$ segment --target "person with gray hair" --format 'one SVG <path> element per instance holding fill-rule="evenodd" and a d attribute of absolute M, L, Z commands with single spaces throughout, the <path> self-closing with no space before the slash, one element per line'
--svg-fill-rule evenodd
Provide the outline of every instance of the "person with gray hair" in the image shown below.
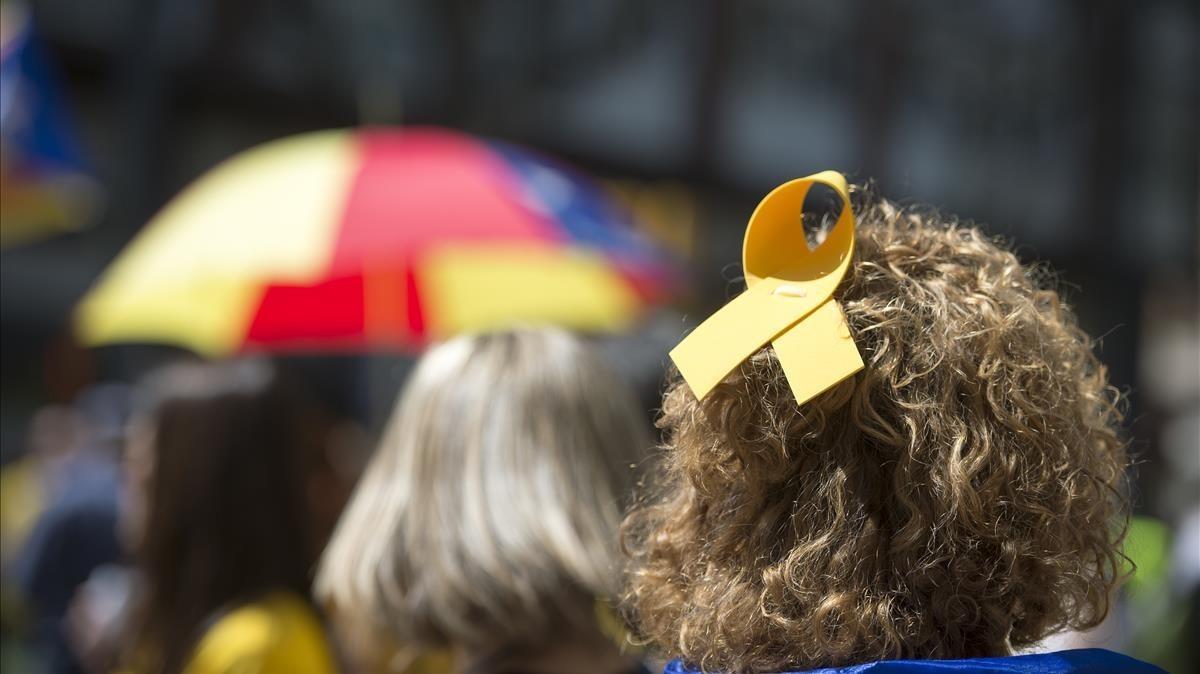
<path fill-rule="evenodd" d="M 396 407 L 383 440 L 340 521 L 318 571 L 317 593 L 349 634 L 371 633 L 373 646 L 385 642 L 410 663 L 429 653 L 445 653 L 456 672 L 613 674 L 646 671 L 605 629 L 604 600 L 617 595 L 621 562 L 617 544 L 623 498 L 630 493 L 637 459 L 649 448 L 648 425 L 631 392 L 578 340 L 556 329 L 520 330 L 458 337 L 432 349 L 422 358 Z"/>

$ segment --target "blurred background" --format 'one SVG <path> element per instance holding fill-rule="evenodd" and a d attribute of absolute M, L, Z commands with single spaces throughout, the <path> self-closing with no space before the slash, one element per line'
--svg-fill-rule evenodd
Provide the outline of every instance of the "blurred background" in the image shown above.
<path fill-rule="evenodd" d="M 16 466 L 39 439 L 34 414 L 48 405 L 74 406 L 100 384 L 128 383 L 176 352 L 161 345 L 82 346 L 73 330 L 73 311 L 104 269 L 176 193 L 220 162 L 264 142 L 322 128 L 438 126 L 511 143 L 562 159 L 597 178 L 601 189 L 630 214 L 631 225 L 679 271 L 677 280 L 631 323 L 599 341 L 639 388 L 650 416 L 670 345 L 738 288 L 741 235 L 752 208 L 770 188 L 788 179 L 831 167 L 900 201 L 932 204 L 1016 241 L 1021 258 L 1053 267 L 1118 387 L 1130 394 L 1129 431 L 1137 457 L 1136 510 L 1148 519 L 1142 536 L 1149 597 L 1117 647 L 1171 665 L 1180 643 L 1144 628 L 1195 621 L 1195 588 L 1200 579 L 1200 196 L 1200 8 L 1190 0 L 1101 1 L 993 0 L 975 3 L 748 0 L 575 1 L 253 0 L 4 0 L 0 113 L 4 131 L 3 236 L 0 252 L 0 458 Z M 409 350 L 288 355 L 325 397 L 370 434 L 378 428 L 407 370 Z"/>

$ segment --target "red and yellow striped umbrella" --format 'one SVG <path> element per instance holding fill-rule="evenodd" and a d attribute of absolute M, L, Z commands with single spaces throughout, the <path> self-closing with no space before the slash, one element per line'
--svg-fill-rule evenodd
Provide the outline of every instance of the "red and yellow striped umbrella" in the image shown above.
<path fill-rule="evenodd" d="M 108 269 L 77 310 L 77 330 L 86 345 L 137 342 L 178 344 L 210 356 L 255 349 L 317 350 L 420 346 L 432 339 L 517 322 L 552 323 L 582 330 L 619 330 L 667 292 L 673 273 L 670 263 L 633 228 L 626 213 L 593 184 L 564 166 L 515 147 L 436 129 L 317 132 L 272 142 L 241 154 L 208 173 L 170 202 Z"/>

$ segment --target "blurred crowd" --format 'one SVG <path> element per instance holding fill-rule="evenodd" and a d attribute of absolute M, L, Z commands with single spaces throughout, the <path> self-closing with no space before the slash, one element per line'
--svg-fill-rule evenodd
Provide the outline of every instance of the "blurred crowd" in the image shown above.
<path fill-rule="evenodd" d="M 156 368 L 134 386 L 107 384 L 87 389 L 71 406 L 47 406 L 31 420 L 26 454 L 3 468 L 3 615 L 5 672 L 365 672 L 651 672 L 663 664 L 634 637 L 619 611 L 621 554 L 617 545 L 621 515 L 646 484 L 653 426 L 630 386 L 593 346 L 559 330 L 522 329 L 457 338 L 429 351 L 411 374 L 367 467 L 359 425 L 311 395 L 311 383 L 284 362 L 252 357 L 220 361 L 179 360 Z M 1189 638 L 1196 628 L 1199 593 L 1194 518 L 1175 542 L 1155 520 L 1135 518 L 1125 548 L 1138 569 L 1102 626 L 1057 635 L 1032 651 L 1103 646 L 1137 654 L 1183 673 L 1197 664 Z"/>
<path fill-rule="evenodd" d="M 609 674 L 657 671 L 659 654 L 642 647 L 621 613 L 619 521 L 645 484 L 654 428 L 632 385 L 595 346 L 559 330 L 522 329 L 460 337 L 430 349 L 413 371 L 373 452 L 361 425 L 312 394 L 313 380 L 284 361 L 258 357 L 206 362 L 189 358 L 155 368 L 134 385 L 103 384 L 87 389 L 70 405 L 46 406 L 31 418 L 23 456 L 3 467 L 3 618 L 5 672 L 366 672 L 592 672 Z M 1135 517 L 1125 548 L 1138 570 L 1103 624 L 1091 631 L 1061 633 L 1033 650 L 1104 646 L 1146 657 L 1177 672 L 1192 671 L 1199 591 L 1194 512 L 1175 541 L 1157 520 Z"/>
<path fill-rule="evenodd" d="M 175 362 L 156 369 L 135 386 L 104 385 L 88 390 L 72 405 L 45 407 L 31 422 L 26 455 L 4 468 L 4 671 L 91 672 L 388 672 L 472 671 L 645 671 L 636 651 L 628 652 L 615 606 L 616 532 L 637 471 L 650 446 L 650 423 L 628 386 L 584 344 L 562 332 L 529 330 L 456 339 L 431 351 L 414 373 L 320 572 L 315 596 L 312 575 L 361 469 L 356 425 L 307 393 L 304 378 L 265 358 Z M 405 608 L 417 615 L 387 616 L 390 592 L 416 593 Z M 376 619 L 383 618 L 400 631 L 381 636 Z M 377 586 L 381 572 L 395 588 Z"/>

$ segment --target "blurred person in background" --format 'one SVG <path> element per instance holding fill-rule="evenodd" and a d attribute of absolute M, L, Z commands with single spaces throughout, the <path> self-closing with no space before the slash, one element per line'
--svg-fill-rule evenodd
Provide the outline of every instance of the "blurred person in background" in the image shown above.
<path fill-rule="evenodd" d="M 23 455 L 0 468 L 0 626 L 2 630 L 3 647 L 0 651 L 0 670 L 23 671 L 33 666 L 35 655 L 46 661 L 52 660 L 50 653 L 69 654 L 68 650 L 56 648 L 61 642 L 53 620 L 36 620 L 40 611 L 35 611 L 26 585 L 22 580 L 18 562 L 28 557 L 27 543 L 46 510 L 52 467 L 59 458 L 75 450 L 79 444 L 80 422 L 74 410 L 64 405 L 48 405 L 40 409 L 30 417 L 23 444 Z M 66 667 L 72 660 L 60 657 L 63 663 L 50 671 L 72 671 Z"/>
<path fill-rule="evenodd" d="M 124 557 L 117 534 L 120 482 L 120 454 L 129 405 L 129 387 L 119 384 L 101 384 L 84 391 L 70 407 L 46 407 L 31 422 L 29 453 L 23 461 L 31 463 L 30 483 L 22 484 L 13 496 L 28 499 L 23 506 L 35 512 L 32 528 L 13 559 L 19 595 L 33 622 L 35 657 L 46 672 L 69 674 L 84 671 L 69 643 L 65 620 L 70 602 L 78 587 L 98 569 L 120 565 Z"/>
<path fill-rule="evenodd" d="M 0 469 L 0 562 L 3 566 L 6 578 L 11 574 L 19 553 L 45 508 L 52 481 L 51 474 L 58 459 L 75 451 L 79 443 L 81 432 L 81 423 L 75 410 L 63 405 L 48 405 L 38 410 L 30 419 L 21 456 Z"/>
<path fill-rule="evenodd" d="M 640 661 L 622 652 L 603 600 L 615 596 L 618 574 L 617 527 L 634 472 L 632 464 L 650 446 L 646 423 L 631 394 L 577 339 L 556 330 L 522 330 L 460 337 L 432 349 L 422 358 L 396 407 L 383 440 L 335 532 L 318 573 L 318 597 L 331 605 L 335 623 L 361 638 L 354 657 L 359 668 L 376 672 L 388 666 L 432 672 L 428 654 L 441 652 L 445 669 L 469 674 L 574 673 L 620 674 L 645 671 Z"/>
<path fill-rule="evenodd" d="M 310 569 L 323 540 L 310 503 L 312 476 L 321 471 L 323 444 L 330 428 L 322 413 L 267 361 L 248 360 L 211 364 L 175 364 L 153 375 L 140 390 L 126 455 L 127 500 L 122 511 L 122 528 L 137 559 L 140 575 L 126 623 L 119 668 L 132 674 L 241 672 L 323 674 L 335 670 L 334 658 L 318 613 L 309 602 Z M 105 615 L 93 587 L 78 598 L 83 643 L 88 644 L 87 615 Z M 105 670 L 105 658 L 93 651 L 88 659 L 94 669 Z"/>

